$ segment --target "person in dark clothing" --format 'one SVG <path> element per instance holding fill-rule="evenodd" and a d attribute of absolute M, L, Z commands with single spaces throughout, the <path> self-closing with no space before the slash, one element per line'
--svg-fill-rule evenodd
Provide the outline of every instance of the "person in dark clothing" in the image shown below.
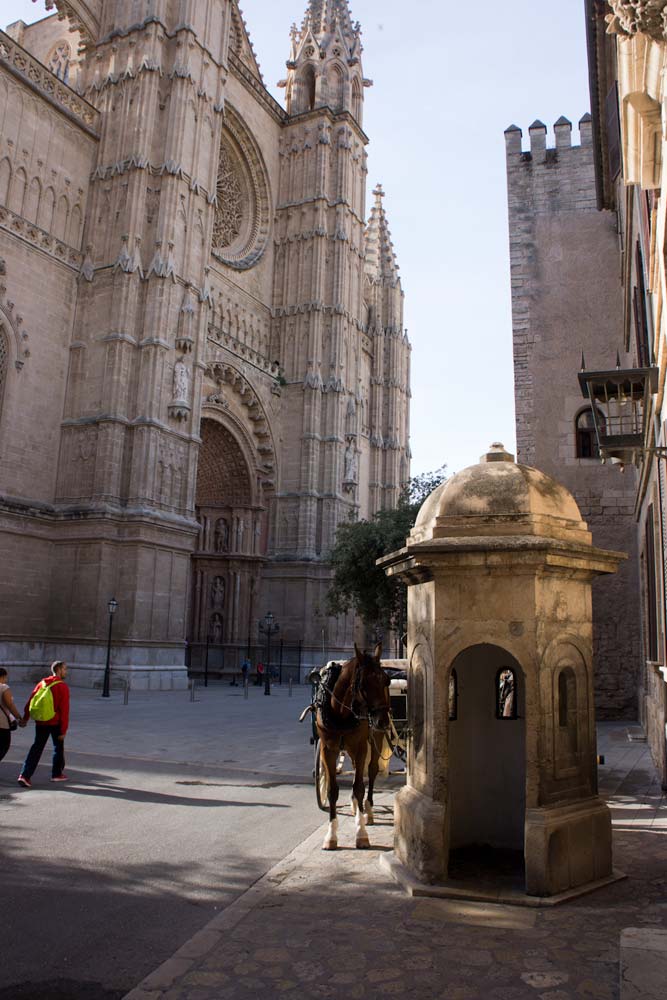
<path fill-rule="evenodd" d="M 21 713 L 15 705 L 8 683 L 8 673 L 5 667 L 0 667 L 0 761 L 6 756 L 11 744 L 11 731 L 16 728 L 17 721 L 22 728 L 25 724 Z"/>
<path fill-rule="evenodd" d="M 62 661 L 55 661 L 51 667 L 51 675 L 42 679 L 34 688 L 25 706 L 23 719 L 26 723 L 30 717 L 30 704 L 32 699 L 43 686 L 50 686 L 55 713 L 49 720 L 36 722 L 35 738 L 26 758 L 17 782 L 27 789 L 32 787 L 31 778 L 38 764 L 47 741 L 51 737 L 53 744 L 52 771 L 51 781 L 60 782 L 69 780 L 64 772 L 65 761 L 64 752 L 64 741 L 69 722 L 69 689 L 65 682 L 67 674 L 67 664 Z"/>

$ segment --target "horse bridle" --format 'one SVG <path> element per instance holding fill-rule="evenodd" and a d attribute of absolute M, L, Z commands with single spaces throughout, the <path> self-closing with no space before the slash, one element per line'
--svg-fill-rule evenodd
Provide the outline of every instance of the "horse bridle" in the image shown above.
<path fill-rule="evenodd" d="M 375 725 L 372 718 L 372 714 L 383 710 L 387 711 L 391 720 L 390 706 L 385 703 L 378 706 L 370 706 L 366 695 L 362 689 L 361 684 L 361 663 L 357 660 L 354 680 L 353 683 L 353 693 L 352 702 L 349 707 L 350 713 L 360 722 L 364 721 L 368 722 L 369 728 L 374 731 L 378 731 L 382 732 L 386 731 Z M 333 704 L 335 702 L 341 706 L 344 704 L 321 679 L 320 684 L 329 695 Z M 353 705 L 360 700 L 366 707 L 366 714 L 359 714 L 354 710 Z"/>

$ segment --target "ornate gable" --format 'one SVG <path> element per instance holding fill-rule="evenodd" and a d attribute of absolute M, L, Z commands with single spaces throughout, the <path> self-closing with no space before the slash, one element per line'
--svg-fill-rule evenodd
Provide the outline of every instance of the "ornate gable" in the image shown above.
<path fill-rule="evenodd" d="M 263 84 L 263 77 L 248 32 L 247 26 L 240 10 L 237 0 L 233 0 L 232 9 L 232 21 L 231 26 L 230 49 L 249 71 Z"/>

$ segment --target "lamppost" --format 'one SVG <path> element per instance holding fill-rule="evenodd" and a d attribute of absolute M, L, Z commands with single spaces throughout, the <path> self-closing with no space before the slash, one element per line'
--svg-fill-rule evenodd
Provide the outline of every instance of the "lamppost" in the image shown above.
<path fill-rule="evenodd" d="M 277 633 L 280 628 L 279 624 L 275 621 L 272 613 L 268 612 L 265 616 L 259 623 L 259 632 L 267 636 L 267 661 L 265 667 L 265 682 L 264 695 L 267 696 L 271 694 L 270 685 L 271 651 L 271 637 Z"/>
<path fill-rule="evenodd" d="M 104 675 L 102 697 L 108 698 L 110 695 L 110 667 L 111 645 L 113 617 L 118 608 L 118 602 L 113 598 L 108 602 L 109 624 L 108 639 L 107 646 L 106 663 Z"/>

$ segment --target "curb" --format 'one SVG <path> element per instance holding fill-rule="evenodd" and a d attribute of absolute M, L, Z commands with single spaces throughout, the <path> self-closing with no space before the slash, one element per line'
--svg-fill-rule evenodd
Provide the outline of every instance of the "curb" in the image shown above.
<path fill-rule="evenodd" d="M 164 993 L 172 988 L 177 980 L 192 971 L 209 952 L 226 941 L 228 932 L 235 927 L 272 892 L 275 887 L 287 879 L 315 849 L 320 846 L 329 823 L 325 823 L 316 830 L 288 855 L 270 869 L 235 900 L 178 949 L 173 956 L 164 962 L 126 995 L 122 1000 L 160 1000 Z"/>

